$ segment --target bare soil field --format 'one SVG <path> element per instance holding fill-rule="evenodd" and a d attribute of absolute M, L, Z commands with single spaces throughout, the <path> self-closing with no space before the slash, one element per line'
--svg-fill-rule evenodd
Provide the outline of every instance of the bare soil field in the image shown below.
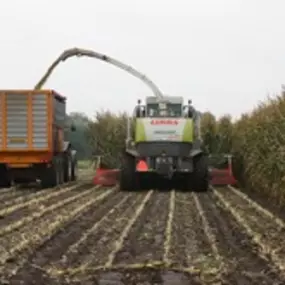
<path fill-rule="evenodd" d="M 115 187 L 111 188 L 95 187 L 90 183 L 91 177 L 85 173 L 77 183 L 63 185 L 58 188 L 42 190 L 13 188 L 0 190 L 0 284 L 26 285 L 37 284 L 67 284 L 134 285 L 163 284 L 167 285 L 206 284 L 238 284 L 242 285 L 267 284 L 285 284 L 285 249 L 284 244 L 285 222 L 234 188 L 227 187 L 212 189 L 207 193 L 198 193 L 175 190 L 165 191 L 156 190 L 146 191 L 121 192 Z"/>

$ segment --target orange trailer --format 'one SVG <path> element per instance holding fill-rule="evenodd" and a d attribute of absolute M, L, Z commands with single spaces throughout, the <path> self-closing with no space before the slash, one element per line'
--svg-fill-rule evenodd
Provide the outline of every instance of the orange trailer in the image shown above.
<path fill-rule="evenodd" d="M 52 90 L 0 90 L 0 187 L 9 187 L 13 181 L 15 183 L 30 183 L 40 179 L 43 188 L 56 186 L 65 182 L 76 180 L 77 166 L 76 155 L 76 151 L 72 149 L 70 142 L 64 140 L 64 134 L 66 115 L 66 98 Z M 71 130 L 75 132 L 75 127 L 71 125 Z"/>

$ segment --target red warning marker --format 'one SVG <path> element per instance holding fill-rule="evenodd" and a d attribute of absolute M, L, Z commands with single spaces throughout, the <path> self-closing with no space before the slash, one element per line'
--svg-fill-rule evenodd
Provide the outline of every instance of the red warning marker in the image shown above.
<path fill-rule="evenodd" d="M 141 160 L 137 163 L 136 170 L 142 172 L 148 171 L 148 167 L 147 163 L 143 160 Z"/>

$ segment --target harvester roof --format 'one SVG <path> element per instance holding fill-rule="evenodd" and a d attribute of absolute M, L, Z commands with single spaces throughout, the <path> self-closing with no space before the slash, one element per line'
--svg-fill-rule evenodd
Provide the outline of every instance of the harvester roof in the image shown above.
<path fill-rule="evenodd" d="M 176 104 L 182 104 L 184 100 L 182 96 L 164 96 L 163 100 L 154 96 L 149 96 L 147 97 L 146 98 L 146 103 L 149 104 L 159 103 L 164 102 Z"/>

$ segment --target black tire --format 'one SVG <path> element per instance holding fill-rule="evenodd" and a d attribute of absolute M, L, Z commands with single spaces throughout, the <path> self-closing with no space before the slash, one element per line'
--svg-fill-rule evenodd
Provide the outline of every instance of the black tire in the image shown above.
<path fill-rule="evenodd" d="M 179 185 L 178 189 L 180 189 L 185 192 L 187 192 L 191 191 L 193 187 L 192 178 L 192 173 L 188 173 L 190 174 L 185 174 L 184 177 L 182 177 L 180 182 Z"/>
<path fill-rule="evenodd" d="M 57 164 L 57 169 L 58 181 L 58 185 L 60 185 L 64 183 L 64 156 L 60 156 L 58 159 Z"/>
<path fill-rule="evenodd" d="M 45 171 L 43 171 L 41 178 L 41 184 L 42 188 L 52 188 L 62 184 L 64 180 L 64 167 L 63 158 L 56 158 L 50 167 L 45 169 Z"/>
<path fill-rule="evenodd" d="M 78 177 L 78 166 L 76 157 L 74 156 L 71 160 L 71 174 L 70 181 L 77 181 Z"/>
<path fill-rule="evenodd" d="M 41 178 L 41 187 L 44 188 L 52 188 L 57 186 L 58 184 L 58 175 L 57 170 L 55 166 L 56 165 L 52 165 L 49 169 L 48 167 L 44 172 L 43 170 L 43 174 Z"/>
<path fill-rule="evenodd" d="M 197 192 L 207 192 L 209 188 L 209 175 L 208 164 L 209 166 L 208 158 L 205 154 L 201 154 L 195 157 L 194 158 L 194 162 L 193 181 L 193 190 Z"/>
<path fill-rule="evenodd" d="M 72 173 L 72 161 L 71 154 L 68 152 L 64 154 L 63 161 L 63 182 L 66 183 L 70 181 L 71 181 Z"/>
<path fill-rule="evenodd" d="M 1 166 L 0 169 L 0 188 L 7 188 L 11 187 L 12 183 L 11 176 L 10 178 L 9 172 L 6 167 L 7 166 Z"/>
<path fill-rule="evenodd" d="M 154 186 L 155 186 L 153 182 L 153 177 L 148 173 L 135 173 L 135 180 L 136 178 L 135 185 L 135 190 L 149 190 L 155 188 Z"/>
<path fill-rule="evenodd" d="M 136 190 L 137 182 L 135 168 L 135 157 L 134 157 L 127 153 L 123 154 L 121 170 L 120 172 L 119 179 L 120 190 L 123 191 L 132 191 Z"/>

